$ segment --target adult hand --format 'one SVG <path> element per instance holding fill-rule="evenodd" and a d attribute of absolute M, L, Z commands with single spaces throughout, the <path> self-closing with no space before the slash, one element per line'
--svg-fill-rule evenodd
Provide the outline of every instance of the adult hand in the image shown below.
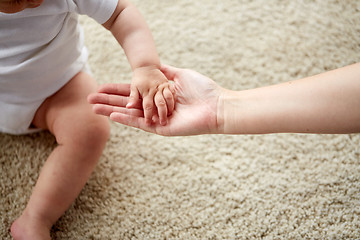
<path fill-rule="evenodd" d="M 146 123 L 140 101 L 135 107 L 137 109 L 128 109 L 126 106 L 130 92 L 130 88 L 129 84 L 107 84 L 100 86 L 98 93 L 91 94 L 87 100 L 92 104 L 94 104 L 93 108 L 95 113 L 109 116 L 111 120 L 133 127 L 138 128 L 153 133 L 166 136 L 179 136 L 203 134 L 219 133 L 222 129 L 223 124 L 219 114 L 219 107 L 224 89 L 220 87 L 212 80 L 194 71 L 186 69 L 181 69 L 169 66 L 162 66 L 161 70 L 169 80 L 174 81 L 174 89 L 176 102 L 174 110 L 171 116 L 169 116 L 167 125 L 163 126 L 156 117 L 151 124 Z"/>

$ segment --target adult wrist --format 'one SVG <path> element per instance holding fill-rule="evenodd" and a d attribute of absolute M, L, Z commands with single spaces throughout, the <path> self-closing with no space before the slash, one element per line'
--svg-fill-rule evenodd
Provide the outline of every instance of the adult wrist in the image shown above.
<path fill-rule="evenodd" d="M 216 128 L 214 132 L 212 133 L 217 134 L 224 134 L 224 102 L 226 97 L 226 93 L 223 91 L 220 92 L 217 103 L 216 124 Z"/>
<path fill-rule="evenodd" d="M 241 92 L 240 91 L 236 91 L 226 90 L 222 102 L 222 133 L 225 134 L 239 134 L 243 133 L 244 129 L 244 124 L 243 120 L 244 114 L 243 108 L 244 110 L 244 104 L 241 96 Z"/>
<path fill-rule="evenodd" d="M 231 109 L 229 109 L 230 102 L 233 101 L 234 95 L 234 91 L 233 91 L 226 89 L 221 89 L 218 100 L 217 111 L 217 126 L 216 133 L 219 134 L 229 134 L 228 130 L 229 120 Z"/>

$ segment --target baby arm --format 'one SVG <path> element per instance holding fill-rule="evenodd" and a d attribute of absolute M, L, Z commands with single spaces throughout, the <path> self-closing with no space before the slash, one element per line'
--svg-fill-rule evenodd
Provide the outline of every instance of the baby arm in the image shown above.
<path fill-rule="evenodd" d="M 167 120 L 167 116 L 171 114 L 174 108 L 174 99 L 167 79 L 160 70 L 160 61 L 156 50 L 154 41 L 150 30 L 145 21 L 137 9 L 128 0 L 119 0 L 117 7 L 110 19 L 102 25 L 107 29 L 110 30 L 124 50 L 133 71 L 133 75 L 129 103 L 126 107 L 132 107 L 142 98 L 143 103 L 144 115 L 149 124 L 157 108 L 158 115 L 160 119 L 160 123 L 165 125 Z"/>

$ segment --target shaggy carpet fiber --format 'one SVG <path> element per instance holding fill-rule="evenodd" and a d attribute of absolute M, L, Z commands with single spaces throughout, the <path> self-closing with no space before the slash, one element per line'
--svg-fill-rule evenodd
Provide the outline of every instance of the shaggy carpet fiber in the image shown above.
<path fill-rule="evenodd" d="M 78 198 L 52 229 L 52 239 L 360 239 L 360 134 L 347 135 L 275 134 L 265 135 L 209 135 L 186 137 L 161 137 L 111 122 L 111 136 L 98 165 Z M 305 77 L 354 63 L 360 61 L 360 1 L 291 1 L 273 0 L 269 1 L 215 0 L 133 0 L 146 19 L 152 30 L 162 62 L 180 67 L 193 69 L 210 77 L 223 87 L 238 90 L 264 86 Z M 46 131 L 34 134 L 21 136 L 0 134 L 0 239 L 11 239 L 9 231 L 12 221 L 18 217 L 25 207 L 42 166 L 47 157 L 57 144 L 54 137 Z M 89 62 L 94 75 L 99 83 L 114 82 L 130 82 L 131 71 L 123 52 L 111 35 L 93 20 L 82 16 L 81 21 L 83 25 L 90 54 Z"/>

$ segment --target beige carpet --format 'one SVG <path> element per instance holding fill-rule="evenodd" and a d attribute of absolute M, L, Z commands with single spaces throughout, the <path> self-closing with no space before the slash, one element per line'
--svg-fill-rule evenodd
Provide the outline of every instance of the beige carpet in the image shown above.
<path fill-rule="evenodd" d="M 261 136 L 204 136 L 167 138 L 153 135 L 117 124 L 112 124 L 111 138 L 97 167 L 78 199 L 53 228 L 52 235 L 54 239 L 360 239 L 360 135 L 328 135 L 276 134 Z M 262 86 L 300 78 L 360 61 L 360 1 L 310 1 L 170 0 L 133 0 L 147 20 L 153 32 L 162 61 L 175 66 L 194 69 L 212 78 L 224 87 L 238 90 Z M 56 144 L 51 134 L 44 132 L 25 136 L 14 136 L 0 134 L 1 197 L 0 204 L 0 239 L 10 239 L 9 230 L 11 223 L 24 209 L 43 163 Z M 90 53 L 90 64 L 99 83 L 112 82 L 129 82 L 132 74 L 121 49 L 108 33 L 91 19 L 82 17 Z"/>

